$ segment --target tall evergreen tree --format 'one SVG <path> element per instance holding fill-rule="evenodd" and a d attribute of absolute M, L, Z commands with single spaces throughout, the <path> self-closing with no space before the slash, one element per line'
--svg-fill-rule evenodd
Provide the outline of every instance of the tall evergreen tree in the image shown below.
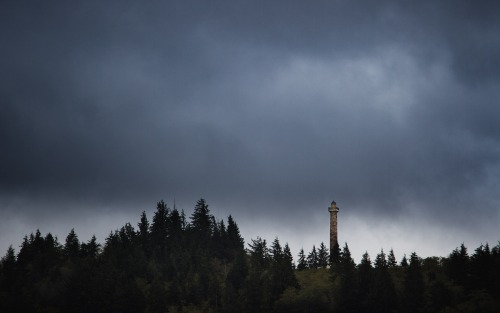
<path fill-rule="evenodd" d="M 318 256 L 317 251 L 315 247 L 315 245 L 313 245 L 313 247 L 311 251 L 308 255 L 307 258 L 308 268 L 313 269 L 317 269 L 319 265 L 318 260 Z"/>
<path fill-rule="evenodd" d="M 250 268 L 242 295 L 244 312 L 264 312 L 270 309 L 271 303 L 271 295 L 268 275 L 267 275 L 272 259 L 269 252 L 266 241 L 259 237 L 255 240 L 251 239 L 251 243 L 249 243 L 250 264 Z"/>
<path fill-rule="evenodd" d="M 169 209 L 166 204 L 162 199 L 161 201 L 157 203 L 157 207 L 153 217 L 150 233 L 151 244 L 153 251 L 154 255 L 158 258 L 164 258 L 166 254 L 167 249 L 168 233 L 169 233 L 168 226 L 168 221 Z"/>
<path fill-rule="evenodd" d="M 16 268 L 17 268 L 15 251 L 10 244 L 5 255 L 0 262 L 0 308 L 7 309 L 14 309 L 15 306 L 12 300 L 16 298 L 14 294 L 14 285 L 16 280 L 17 272 Z M 1 303 L 5 304 L 2 307 Z"/>
<path fill-rule="evenodd" d="M 184 243 L 184 227 L 185 227 L 182 215 L 175 207 L 169 215 L 167 223 L 169 232 L 168 237 L 169 245 L 177 250 L 179 250 Z"/>
<path fill-rule="evenodd" d="M 381 252 L 377 255 L 375 260 L 374 281 L 374 285 L 372 297 L 373 312 L 378 312 L 382 313 L 395 311 L 397 308 L 397 300 L 395 287 L 391 276 L 388 270 L 388 265 L 385 253 L 381 249 Z"/>
<path fill-rule="evenodd" d="M 425 286 L 422 272 L 421 263 L 420 259 L 414 251 L 410 257 L 410 261 L 409 265 L 406 269 L 405 277 L 404 282 L 404 311 L 412 313 L 422 312 L 424 305 L 424 298 Z"/>
<path fill-rule="evenodd" d="M 362 257 L 360 264 L 358 265 L 357 276 L 356 283 L 357 281 L 357 298 L 359 305 L 359 312 L 369 312 L 372 307 L 371 299 L 370 296 L 372 292 L 374 280 L 372 263 L 368 254 L 369 253 L 365 252 Z"/>
<path fill-rule="evenodd" d="M 400 264 L 401 266 L 402 267 L 406 267 L 408 266 L 408 262 L 406 256 L 406 255 L 405 253 L 402 259 Z"/>
<path fill-rule="evenodd" d="M 495 262 L 493 256 L 491 252 L 488 244 L 486 243 L 485 245 L 481 244 L 470 258 L 470 287 L 476 290 L 480 290 L 482 288 L 490 292 L 494 291 L 495 279 L 494 281 L 495 275 L 494 276 L 495 268 Z"/>
<path fill-rule="evenodd" d="M 213 228 L 213 219 L 208 208 L 208 204 L 206 203 L 205 199 L 201 198 L 203 199 L 198 200 L 193 213 L 191 217 L 191 226 L 197 240 L 204 244 L 208 242 L 211 236 L 211 232 Z"/>
<path fill-rule="evenodd" d="M 397 264 L 396 257 L 395 257 L 393 249 L 391 249 L 388 256 L 388 266 L 389 268 L 393 268 L 397 266 Z"/>
<path fill-rule="evenodd" d="M 335 242 L 334 246 L 332 251 L 330 251 L 330 263 L 332 267 L 333 268 L 334 266 L 340 262 L 340 255 L 341 251 L 338 242 Z"/>
<path fill-rule="evenodd" d="M 244 241 L 240 233 L 239 228 L 237 224 L 234 220 L 231 215 L 229 215 L 228 220 L 227 232 L 228 248 L 232 250 L 243 250 L 244 248 Z"/>
<path fill-rule="evenodd" d="M 322 241 L 318 250 L 318 266 L 322 268 L 326 268 L 328 266 L 329 262 L 329 252 L 326 246 Z"/>
<path fill-rule="evenodd" d="M 355 264 L 353 260 L 349 249 L 347 243 L 346 243 L 341 253 L 340 260 L 337 271 L 337 277 L 340 281 L 338 301 L 338 311 L 343 313 L 358 312 L 358 304 L 356 296 L 355 271 Z"/>
<path fill-rule="evenodd" d="M 98 242 L 94 234 L 87 243 L 82 243 L 81 246 L 81 253 L 84 258 L 88 258 L 95 259 L 97 256 L 100 250 L 101 245 Z"/>
<path fill-rule="evenodd" d="M 80 243 L 78 237 L 75 232 L 72 228 L 70 232 L 66 238 L 64 248 L 64 252 L 67 258 L 75 258 L 79 255 L 80 249 Z"/>
<path fill-rule="evenodd" d="M 460 247 L 455 249 L 450 255 L 446 264 L 448 276 L 457 284 L 465 286 L 469 278 L 469 266 L 470 261 L 467 249 L 463 243 L 462 243 Z"/>
<path fill-rule="evenodd" d="M 251 239 L 251 243 L 248 244 L 250 248 L 249 251 L 250 256 L 250 260 L 252 268 L 260 272 L 267 268 L 270 263 L 271 258 L 269 250 L 267 246 L 266 240 L 261 238 L 260 236 L 255 239 Z"/>
<path fill-rule="evenodd" d="M 299 253 L 298 258 L 297 270 L 301 271 L 307 268 L 307 263 L 305 254 L 303 249 L 302 247 Z"/>

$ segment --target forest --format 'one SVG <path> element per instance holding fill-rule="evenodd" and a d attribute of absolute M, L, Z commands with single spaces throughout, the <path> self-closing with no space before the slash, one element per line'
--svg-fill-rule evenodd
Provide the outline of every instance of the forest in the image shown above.
<path fill-rule="evenodd" d="M 470 252 L 462 243 L 446 257 L 421 258 L 414 252 L 398 261 L 393 250 L 378 253 L 373 261 L 366 252 L 358 265 L 354 262 L 347 243 L 330 251 L 321 243 L 306 253 L 303 249 L 294 257 L 287 243 L 283 243 L 276 237 L 271 243 L 259 237 L 245 244 L 237 224 L 230 214 L 225 221 L 212 215 L 205 200 L 200 198 L 189 218 L 175 208 L 171 209 L 162 200 L 158 204 L 150 222 L 144 211 L 136 227 L 129 223 L 110 233 L 103 244 L 98 243 L 95 236 L 87 242 L 81 242 L 73 229 L 62 243 L 50 233 L 43 235 L 39 230 L 24 237 L 18 252 L 11 246 L 0 261 L 0 312 L 186 312 L 422 312 L 454 313 L 459 312 L 500 312 L 500 243 L 491 248 L 487 243 Z"/>

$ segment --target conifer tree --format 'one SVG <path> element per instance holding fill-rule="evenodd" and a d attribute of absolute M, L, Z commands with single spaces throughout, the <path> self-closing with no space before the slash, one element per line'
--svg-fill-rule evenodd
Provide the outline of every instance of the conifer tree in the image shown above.
<path fill-rule="evenodd" d="M 307 267 L 306 257 L 304 251 L 302 247 L 299 253 L 298 258 L 297 270 L 301 271 L 302 270 L 306 269 Z"/>
<path fill-rule="evenodd" d="M 470 261 L 467 249 L 463 243 L 462 243 L 460 247 L 455 249 L 450 255 L 446 264 L 448 276 L 457 284 L 465 286 L 469 277 L 469 266 Z"/>
<path fill-rule="evenodd" d="M 342 250 L 336 273 L 337 273 L 337 277 L 340 281 L 338 301 L 338 310 L 343 313 L 350 312 L 356 312 L 357 310 L 356 288 L 355 281 L 355 264 L 353 260 L 349 249 L 346 242 Z"/>
<path fill-rule="evenodd" d="M 408 262 L 406 256 L 406 255 L 405 253 L 402 259 L 400 265 L 401 263 L 401 267 L 406 267 L 408 266 Z"/>
<path fill-rule="evenodd" d="M 323 242 L 322 241 L 318 250 L 318 266 L 321 268 L 325 268 L 328 266 L 329 262 L 329 254 L 328 250 Z"/>
<path fill-rule="evenodd" d="M 284 252 L 277 237 L 272 244 L 270 249 L 272 260 L 272 264 L 270 272 L 270 289 L 271 303 L 278 299 L 279 295 L 283 292 L 286 287 L 284 268 L 285 264 L 284 259 Z"/>
<path fill-rule="evenodd" d="M 251 239 L 251 243 L 248 244 L 250 248 L 249 250 L 250 258 L 252 269 L 256 270 L 260 272 L 267 268 L 270 262 L 271 258 L 267 244 L 266 240 L 261 238 L 260 236 L 255 239 Z"/>
<path fill-rule="evenodd" d="M 11 244 L 7 251 L 5 256 L 0 260 L 0 267 L 1 271 L 0 280 L 0 290 L 4 290 L 10 292 L 13 287 L 13 284 L 15 280 L 16 270 L 15 272 L 16 266 L 16 260 L 15 251 Z"/>
<path fill-rule="evenodd" d="M 310 269 L 317 269 L 318 267 L 318 256 L 317 251 L 315 247 L 315 245 L 313 245 L 313 247 L 307 258 L 307 262 L 309 270 Z"/>
<path fill-rule="evenodd" d="M 270 291 L 269 280 L 267 273 L 272 260 L 265 240 L 259 237 L 256 239 L 251 239 L 251 243 L 249 243 L 250 265 L 249 273 L 246 280 L 243 292 L 243 307 L 245 308 L 245 312 L 261 312 L 269 310 L 271 303 L 271 297 L 272 295 Z"/>
<path fill-rule="evenodd" d="M 362 257 L 360 264 L 358 265 L 357 276 L 357 297 L 359 304 L 359 312 L 369 312 L 372 306 L 370 295 L 372 291 L 373 287 L 373 270 L 372 263 L 370 259 L 369 255 L 366 251 Z"/>
<path fill-rule="evenodd" d="M 72 230 L 70 232 L 66 238 L 64 248 L 64 252 L 67 258 L 75 258 L 79 255 L 80 249 L 80 243 L 74 229 L 70 229 Z"/>
<path fill-rule="evenodd" d="M 391 249 L 388 256 L 388 266 L 389 268 L 393 268 L 397 266 L 397 262 L 395 257 L 393 249 Z"/>
<path fill-rule="evenodd" d="M 336 242 L 335 241 L 334 246 L 332 251 L 330 251 L 330 264 L 332 265 L 332 269 L 337 264 L 340 262 L 340 248 L 338 243 Z"/>
<path fill-rule="evenodd" d="M 234 220 L 230 214 L 228 218 L 227 235 L 228 245 L 229 249 L 236 250 L 243 250 L 244 248 L 244 243 L 243 238 L 242 238 L 237 224 Z"/>
<path fill-rule="evenodd" d="M 423 309 L 424 305 L 424 298 L 425 286 L 421 266 L 421 260 L 414 251 L 410 257 L 410 261 L 409 265 L 406 269 L 404 284 L 404 303 L 405 305 L 404 310 L 407 312 L 414 313 L 419 312 Z"/>
<path fill-rule="evenodd" d="M 82 243 L 81 246 L 81 253 L 84 258 L 88 258 L 95 259 L 97 256 L 99 252 L 101 246 L 97 241 L 97 240 L 94 234 L 87 243 Z"/>
<path fill-rule="evenodd" d="M 210 233 L 213 228 L 213 218 L 211 215 L 207 205 L 205 199 L 201 198 L 203 199 L 198 200 L 193 213 L 191 217 L 191 226 L 196 238 L 202 243 L 206 244 L 210 238 L 212 234 Z"/>
<path fill-rule="evenodd" d="M 152 251 L 157 258 L 161 258 L 165 257 L 167 249 L 168 227 L 168 221 L 169 209 L 166 204 L 162 199 L 161 201 L 157 203 L 157 207 L 153 217 L 150 233 L 151 244 L 153 251 Z"/>
<path fill-rule="evenodd" d="M 141 215 L 140 221 L 138 224 L 138 233 L 140 240 L 142 246 L 145 247 L 148 245 L 149 239 L 149 233 L 150 227 L 149 222 L 147 218 L 146 213 L 144 210 Z"/>
<path fill-rule="evenodd" d="M 481 244 L 470 258 L 470 287 L 474 289 L 478 290 L 482 288 L 490 292 L 494 290 L 495 281 L 494 280 L 495 265 L 493 256 L 490 250 L 488 243 L 484 244 L 486 245 Z"/>
<path fill-rule="evenodd" d="M 184 228 L 184 224 L 182 216 L 176 208 L 174 208 L 170 213 L 168 218 L 169 230 L 169 238 L 173 245 L 174 244 L 180 244 L 181 239 L 182 240 Z"/>
<path fill-rule="evenodd" d="M 373 312 L 378 312 L 382 313 L 395 311 L 397 307 L 397 300 L 395 287 L 390 274 L 388 270 L 388 265 L 385 252 L 381 251 L 376 257 L 375 261 L 373 297 L 372 298 L 373 308 Z"/>

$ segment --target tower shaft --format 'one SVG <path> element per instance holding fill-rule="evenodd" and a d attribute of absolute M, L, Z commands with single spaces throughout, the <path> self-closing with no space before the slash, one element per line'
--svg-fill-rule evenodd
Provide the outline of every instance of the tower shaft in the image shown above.
<path fill-rule="evenodd" d="M 338 248 L 338 242 L 337 221 L 337 216 L 339 209 L 336 205 L 335 201 L 333 201 L 331 205 L 328 209 L 330 213 L 330 252 L 331 254 L 333 250 L 334 251 L 336 245 Z"/>

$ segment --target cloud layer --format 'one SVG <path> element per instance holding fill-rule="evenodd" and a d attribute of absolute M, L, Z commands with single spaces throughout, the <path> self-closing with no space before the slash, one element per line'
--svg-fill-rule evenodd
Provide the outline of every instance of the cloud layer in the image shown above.
<path fill-rule="evenodd" d="M 189 4 L 179 1 L 159 1 L 146 4 L 90 1 L 78 4 L 17 1 L 3 5 L 0 22 L 0 35 L 6 40 L 0 53 L 0 141 L 3 147 L 0 156 L 0 212 L 12 221 L 16 218 L 31 226 L 43 227 L 36 219 L 43 215 L 60 216 L 71 210 L 71 216 L 134 214 L 163 197 L 180 199 L 188 211 L 198 197 L 204 197 L 221 207 L 224 213 L 240 214 L 249 233 L 266 229 L 257 218 L 274 220 L 277 229 L 296 228 L 303 220 L 314 225 L 316 216 L 324 215 L 333 196 L 345 211 L 345 216 L 359 224 L 368 219 L 398 226 L 411 215 L 424 230 L 431 223 L 433 228 L 474 234 L 481 227 L 492 230 L 483 235 L 492 239 L 499 222 L 500 132 L 500 69 L 499 10 L 495 2 L 421 2 L 417 3 L 324 1 L 311 5 L 300 1 L 266 2 L 245 1 Z"/>

